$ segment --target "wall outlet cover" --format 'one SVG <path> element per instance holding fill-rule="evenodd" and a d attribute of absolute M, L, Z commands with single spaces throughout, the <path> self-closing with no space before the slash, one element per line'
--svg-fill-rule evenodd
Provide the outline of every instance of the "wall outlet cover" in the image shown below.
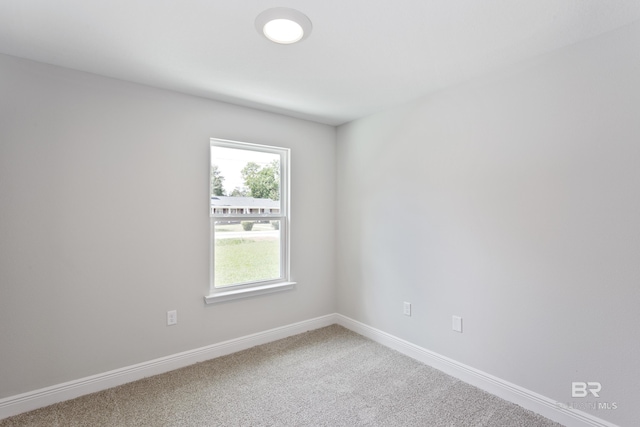
<path fill-rule="evenodd" d="M 462 332 L 462 318 L 454 315 L 452 319 L 452 329 L 457 332 Z"/>
<path fill-rule="evenodd" d="M 409 316 L 411 316 L 411 303 L 407 302 L 404 302 L 404 306 L 403 311 L 404 315 Z"/>
<path fill-rule="evenodd" d="M 177 310 L 172 310 L 167 312 L 167 325 L 169 326 L 177 324 Z"/>

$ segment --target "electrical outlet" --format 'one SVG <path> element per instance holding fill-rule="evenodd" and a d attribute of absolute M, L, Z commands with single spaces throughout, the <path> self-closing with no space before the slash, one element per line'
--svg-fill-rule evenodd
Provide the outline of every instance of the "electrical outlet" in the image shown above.
<path fill-rule="evenodd" d="M 454 315 L 452 318 L 452 328 L 454 331 L 462 333 L 462 318 Z"/>
<path fill-rule="evenodd" d="M 167 312 L 167 324 L 168 326 L 177 324 L 177 310 L 172 310 Z"/>
<path fill-rule="evenodd" d="M 404 315 L 409 316 L 411 316 L 411 303 L 407 302 L 404 302 L 404 306 L 403 311 Z"/>

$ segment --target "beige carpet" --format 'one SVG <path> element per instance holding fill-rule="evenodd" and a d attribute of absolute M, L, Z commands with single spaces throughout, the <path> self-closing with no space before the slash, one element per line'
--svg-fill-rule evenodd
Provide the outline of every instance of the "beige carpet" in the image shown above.
<path fill-rule="evenodd" d="M 54 405 L 0 421 L 0 427 L 19 426 L 439 426 L 560 426 L 527 410 L 482 391 L 337 325 L 333 325 L 188 367 Z"/>

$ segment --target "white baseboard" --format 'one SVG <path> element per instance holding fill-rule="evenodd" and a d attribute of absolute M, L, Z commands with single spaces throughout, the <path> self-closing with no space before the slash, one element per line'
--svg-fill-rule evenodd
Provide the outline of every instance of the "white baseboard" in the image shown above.
<path fill-rule="evenodd" d="M 418 346 L 342 315 L 336 314 L 336 323 L 359 334 L 461 380 L 508 401 L 537 413 L 547 418 L 569 427 L 617 427 L 616 425 L 581 411 L 561 406 L 556 401 L 451 359 Z"/>
<path fill-rule="evenodd" d="M 130 366 L 83 378 L 25 393 L 0 399 L 0 420 L 5 418 L 67 400 L 166 372 L 211 359 L 291 336 L 337 323 L 335 313 L 320 317 L 265 331 L 200 348 L 156 359 Z"/>
<path fill-rule="evenodd" d="M 613 424 L 584 412 L 560 406 L 551 399 L 451 359 L 339 314 L 331 314 L 215 344 L 126 367 L 6 398 L 0 400 L 0 420 L 5 418 L 60 402 L 180 368 L 308 331 L 331 325 L 336 323 L 359 334 L 486 391 L 569 427 L 618 427 Z"/>

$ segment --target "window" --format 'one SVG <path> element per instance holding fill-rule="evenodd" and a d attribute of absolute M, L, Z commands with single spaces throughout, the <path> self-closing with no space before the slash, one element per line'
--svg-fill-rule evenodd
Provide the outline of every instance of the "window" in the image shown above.
<path fill-rule="evenodd" d="M 294 286 L 289 277 L 289 149 L 218 139 L 210 139 L 210 233 L 211 237 L 210 266 L 210 293 L 205 298 L 207 304 L 289 289 Z"/>

